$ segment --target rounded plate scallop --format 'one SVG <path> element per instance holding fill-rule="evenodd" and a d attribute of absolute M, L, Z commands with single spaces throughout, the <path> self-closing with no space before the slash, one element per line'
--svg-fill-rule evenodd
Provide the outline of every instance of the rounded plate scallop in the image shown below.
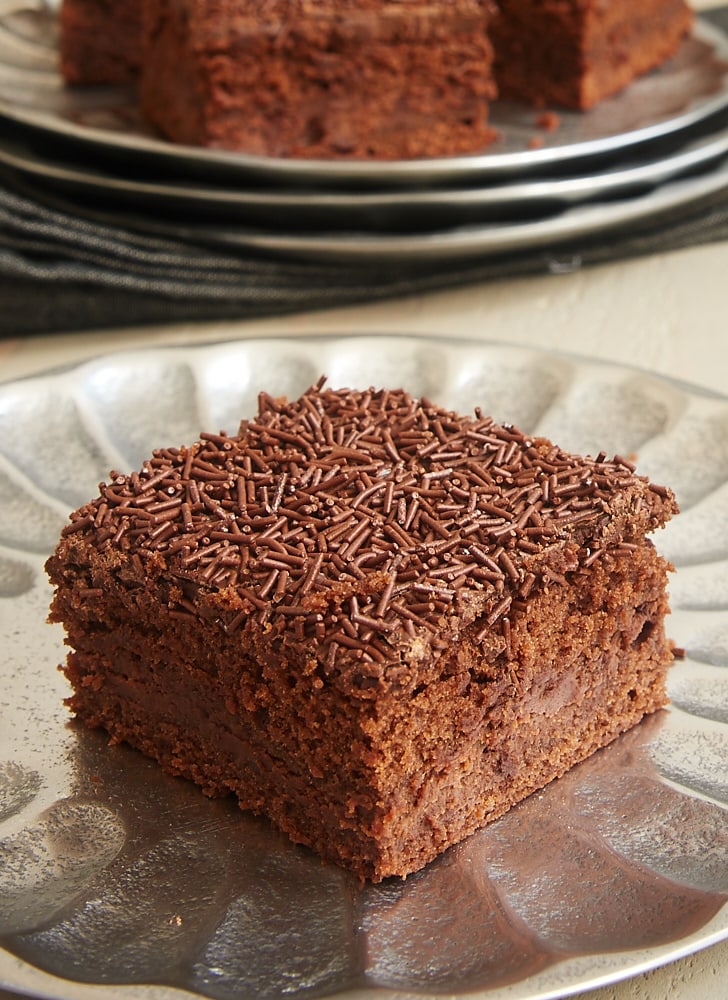
<path fill-rule="evenodd" d="M 132 93 L 124 88 L 64 88 L 57 70 L 56 0 L 2 0 L 0 7 L 0 114 L 63 146 L 72 143 L 101 155 L 161 166 L 170 174 L 215 178 L 250 178 L 303 185 L 370 186 L 450 183 L 477 176 L 495 178 L 514 173 L 530 173 L 601 158 L 675 134 L 709 118 L 728 104 L 728 41 L 722 33 L 701 18 L 674 58 L 588 113 L 562 112 L 558 129 L 552 132 L 538 128 L 535 110 L 505 103 L 494 106 L 491 120 L 503 138 L 481 154 L 394 162 L 281 159 L 174 145 L 153 135 L 138 115 Z"/>
<path fill-rule="evenodd" d="M 728 800 L 724 778 L 728 756 L 728 569 L 728 467 L 722 433 L 728 422 L 728 399 L 631 369 L 502 345 L 439 338 L 357 336 L 345 338 L 275 338 L 118 353 L 68 370 L 0 386 L 0 413 L 19 441 L 31 441 L 52 399 L 59 417 L 53 440 L 74 437 L 74 449 L 17 447 L 7 440 L 0 458 L 0 508 L 13 522 L 0 540 L 0 716 L 0 986 L 64 1000 L 165 1000 L 187 994 L 225 1000 L 252 995 L 267 1000 L 316 996 L 350 1000 L 390 1000 L 443 993 L 492 1000 L 542 1000 L 619 980 L 728 937 Z M 55 667 L 64 655 L 61 631 L 45 624 L 49 592 L 42 566 L 71 497 L 95 495 L 99 462 L 128 470 L 156 445 L 178 444 L 201 429 L 230 430 L 254 410 L 258 390 L 295 396 L 324 373 L 333 385 L 400 385 L 464 412 L 478 406 L 533 432 L 558 435 L 569 448 L 638 451 L 639 469 L 675 486 L 687 509 L 656 540 L 676 562 L 671 633 L 688 654 L 671 672 L 672 705 L 407 880 L 365 886 L 291 844 L 267 824 L 226 802 L 206 800 L 191 784 L 170 779 L 137 753 L 67 723 L 65 682 Z"/>

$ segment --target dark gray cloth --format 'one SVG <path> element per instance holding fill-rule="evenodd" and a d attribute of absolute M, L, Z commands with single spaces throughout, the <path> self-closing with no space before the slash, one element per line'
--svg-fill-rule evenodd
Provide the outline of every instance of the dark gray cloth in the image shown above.
<path fill-rule="evenodd" d="M 36 185 L 6 169 L 0 172 L 0 336 L 159 322 L 251 317 L 364 302 L 490 280 L 562 271 L 728 238 L 728 193 L 630 229 L 586 236 L 554 246 L 457 261 L 331 262 L 268 256 L 247 250 L 223 250 L 196 242 L 151 235 L 133 227 L 122 213 L 102 215 Z M 728 32 L 728 6 L 709 13 L 712 20 Z"/>

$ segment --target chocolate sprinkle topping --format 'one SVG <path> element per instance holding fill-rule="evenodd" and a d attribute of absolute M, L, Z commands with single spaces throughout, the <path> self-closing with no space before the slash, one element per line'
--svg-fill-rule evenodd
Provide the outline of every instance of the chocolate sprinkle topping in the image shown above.
<path fill-rule="evenodd" d="M 497 628 L 508 648 L 511 609 L 566 572 L 592 564 L 608 546 L 608 526 L 618 509 L 636 520 L 633 538 L 664 523 L 677 508 L 671 492 L 636 475 L 628 459 L 580 458 L 475 411 L 475 417 L 461 416 L 399 390 L 326 390 L 323 378 L 294 403 L 261 394 L 257 419 L 242 422 L 237 436 L 205 433 L 192 447 L 158 449 L 137 474 L 112 474 L 98 499 L 76 511 L 64 533 L 85 532 L 98 549 L 114 548 L 161 564 L 174 579 L 230 595 L 230 614 L 219 623 L 229 634 L 249 623 L 315 643 L 321 662 L 331 665 L 343 655 L 376 665 L 392 658 L 397 642 L 410 644 L 420 635 L 443 638 L 476 621 L 476 636 Z M 180 622 L 195 619 L 195 601 L 173 602 L 169 609 Z M 628 543 L 625 515 L 616 544 Z"/>

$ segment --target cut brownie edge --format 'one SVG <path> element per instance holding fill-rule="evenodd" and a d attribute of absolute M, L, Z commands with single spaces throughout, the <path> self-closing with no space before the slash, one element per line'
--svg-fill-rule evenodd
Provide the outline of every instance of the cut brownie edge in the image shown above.
<path fill-rule="evenodd" d="M 684 0 L 643 0 L 638 4 L 624 0 L 613 0 L 609 3 L 588 3 L 552 0 L 501 0 L 491 31 L 496 55 L 494 68 L 500 98 L 522 100 L 538 107 L 550 105 L 586 110 L 619 91 L 638 77 L 661 65 L 674 55 L 692 27 L 695 16 Z"/>
<path fill-rule="evenodd" d="M 59 12 L 59 57 L 61 74 L 66 83 L 75 85 L 134 84 L 142 62 L 142 24 L 144 0 L 62 0 Z"/>
<path fill-rule="evenodd" d="M 265 813 L 295 841 L 373 881 L 418 870 L 445 848 L 471 834 L 665 704 L 665 674 L 672 657 L 663 633 L 665 564 L 649 545 L 605 557 L 581 586 L 558 584 L 512 623 L 510 660 L 499 654 L 483 661 L 483 645 L 465 641 L 455 658 L 449 651 L 439 661 L 440 678 L 394 711 L 369 713 L 356 724 L 337 712 L 335 700 L 269 680 L 256 696 L 246 695 L 247 711 L 230 702 L 219 663 L 200 669 L 206 649 L 189 624 L 178 623 L 178 644 L 149 645 L 144 656 L 132 653 L 123 629 L 83 651 L 84 636 L 75 636 L 78 651 L 71 654 L 65 671 L 77 693 L 68 702 L 80 719 L 156 758 L 169 773 L 191 778 L 209 795 L 234 794 L 243 808 Z M 311 700 L 316 699 L 321 731 L 310 713 Z"/>
<path fill-rule="evenodd" d="M 146 117 L 161 133 L 174 141 L 277 157 L 379 159 L 399 159 L 481 152 L 496 136 L 487 124 L 489 103 L 496 95 L 491 72 L 492 50 L 486 31 L 492 8 L 490 0 L 455 0 L 406 6 L 389 0 L 344 5 L 326 0 L 314 8 L 290 3 L 213 6 L 200 0 L 189 0 L 183 5 L 166 0 L 148 0 L 144 58 L 139 81 L 140 106 Z"/>

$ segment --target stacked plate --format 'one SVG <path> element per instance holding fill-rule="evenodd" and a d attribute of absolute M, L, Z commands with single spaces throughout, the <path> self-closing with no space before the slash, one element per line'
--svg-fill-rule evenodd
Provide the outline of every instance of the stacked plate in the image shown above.
<path fill-rule="evenodd" d="M 128 225 L 225 246 L 247 247 L 282 253 L 336 259 L 429 258 L 496 254 L 552 245 L 578 237 L 633 227 L 728 190 L 728 36 L 701 17 L 675 58 L 592 111 L 543 116 L 524 106 L 497 104 L 492 117 L 501 138 L 480 155 L 388 162 L 285 160 L 173 145 L 153 135 L 139 118 L 132 92 L 121 88 L 66 88 L 58 74 L 55 0 L 0 0 L 0 161 L 5 171 L 69 198 L 82 211 L 99 211 Z"/>

